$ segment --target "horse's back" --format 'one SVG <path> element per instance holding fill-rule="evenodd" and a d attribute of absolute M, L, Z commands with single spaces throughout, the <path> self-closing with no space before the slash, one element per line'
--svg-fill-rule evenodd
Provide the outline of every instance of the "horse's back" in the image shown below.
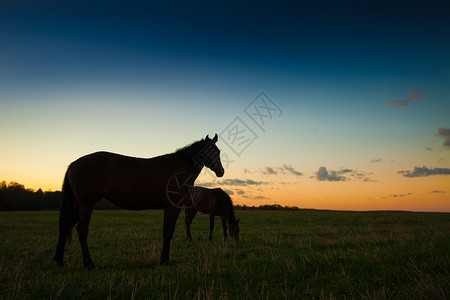
<path fill-rule="evenodd" d="M 113 153 L 101 151 L 86 155 L 76 160 L 69 166 L 68 173 L 71 184 L 79 200 L 97 199 L 96 201 L 103 197 L 122 208 L 133 209 L 159 208 L 163 206 L 164 199 L 165 176 L 158 176 L 163 170 L 157 166 L 162 163 L 166 164 L 166 157 L 162 156 L 150 159 L 131 157 Z"/>

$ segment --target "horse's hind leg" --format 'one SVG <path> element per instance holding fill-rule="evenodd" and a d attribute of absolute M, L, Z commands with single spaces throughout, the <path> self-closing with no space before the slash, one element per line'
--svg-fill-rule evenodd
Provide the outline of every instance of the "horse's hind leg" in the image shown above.
<path fill-rule="evenodd" d="M 225 216 L 221 216 L 222 226 L 223 228 L 224 240 L 228 239 L 227 238 L 227 225 L 226 218 Z"/>
<path fill-rule="evenodd" d="M 54 259 L 57 263 L 59 266 L 63 266 L 63 259 L 66 242 L 68 239 L 70 243 L 71 237 L 71 232 L 73 228 L 78 221 L 78 220 L 73 214 L 71 215 L 67 215 L 65 219 L 60 220 L 59 225 L 59 234 L 57 246 L 56 251 L 54 258 Z"/>
<path fill-rule="evenodd" d="M 94 266 L 92 259 L 90 255 L 87 243 L 88 229 L 89 224 L 93 209 L 92 207 L 88 207 L 86 208 L 80 209 L 80 219 L 79 223 L 77 227 L 78 236 L 82 251 L 83 255 L 83 262 L 85 267 L 89 268 L 93 268 Z"/>

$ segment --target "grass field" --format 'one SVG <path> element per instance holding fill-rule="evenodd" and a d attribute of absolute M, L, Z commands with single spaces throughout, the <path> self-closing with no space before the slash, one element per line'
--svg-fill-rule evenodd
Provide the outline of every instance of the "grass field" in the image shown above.
<path fill-rule="evenodd" d="M 96 268 L 92 271 L 83 269 L 80 247 L 74 230 L 74 242 L 66 248 L 65 267 L 59 267 L 52 261 L 57 239 L 57 212 L 0 212 L 0 298 L 9 299 L 59 298 L 174 299 L 241 299 L 356 298 L 379 299 L 447 299 L 450 294 L 450 214 L 378 212 L 289 211 L 236 211 L 237 217 L 241 218 L 240 243 L 236 246 L 230 241 L 223 242 L 220 223 L 217 217 L 213 241 L 208 241 L 209 218 L 199 214 L 192 224 L 193 241 L 185 239 L 184 214 L 180 215 L 172 244 L 170 266 L 160 266 L 159 261 L 162 244 L 162 211 L 94 211 L 88 242 Z"/>

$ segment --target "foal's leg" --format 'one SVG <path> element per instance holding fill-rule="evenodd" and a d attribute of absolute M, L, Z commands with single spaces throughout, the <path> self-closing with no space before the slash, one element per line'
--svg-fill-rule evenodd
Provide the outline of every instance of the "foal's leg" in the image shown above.
<path fill-rule="evenodd" d="M 90 268 L 90 269 L 94 267 L 91 256 L 90 257 L 88 246 L 87 244 L 88 228 L 93 210 L 93 207 L 84 207 L 82 210 L 80 207 L 80 219 L 79 223 L 77 227 L 78 236 L 82 251 L 83 255 L 83 262 L 85 267 Z"/>
<path fill-rule="evenodd" d="M 192 239 L 191 233 L 190 230 L 190 226 L 197 212 L 197 209 L 193 208 L 189 209 L 188 208 L 185 212 L 186 216 L 185 217 L 186 230 L 187 238 Z"/>
<path fill-rule="evenodd" d="M 210 214 L 210 229 L 209 240 L 212 240 L 213 237 L 212 236 L 213 231 L 214 227 L 214 220 L 215 216 L 212 214 Z"/>
<path fill-rule="evenodd" d="M 163 239 L 164 239 L 163 243 L 163 247 L 161 255 L 161 259 L 160 263 L 163 264 L 168 264 L 169 262 L 169 258 L 170 244 L 173 237 L 174 232 L 176 223 L 180 212 L 180 209 L 174 207 L 170 207 L 165 209 L 164 214 L 164 220 Z"/>
<path fill-rule="evenodd" d="M 224 216 L 219 216 L 221 217 L 222 225 L 223 228 L 224 240 L 228 239 L 227 238 L 227 226 L 226 217 Z"/>

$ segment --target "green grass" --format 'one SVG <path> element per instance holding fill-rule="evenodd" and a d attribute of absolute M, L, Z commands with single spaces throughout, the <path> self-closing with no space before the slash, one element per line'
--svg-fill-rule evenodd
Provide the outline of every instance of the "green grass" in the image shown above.
<path fill-rule="evenodd" d="M 57 239 L 57 212 L 0 212 L 0 298 L 9 299 L 61 298 L 172 299 L 206 298 L 215 299 L 256 299 L 260 298 L 279 299 L 359 298 L 376 299 L 446 299 L 450 294 L 450 234 L 450 214 L 377 212 L 289 211 L 236 211 L 237 217 L 241 218 L 240 243 L 236 246 L 230 241 L 223 242 L 220 221 L 217 217 L 213 241 L 208 241 L 209 219 L 204 215 L 198 215 L 192 225 L 193 242 L 185 239 L 184 214 L 180 215 L 172 244 L 170 266 L 160 266 L 159 261 L 162 244 L 162 211 L 94 211 L 88 241 L 96 269 L 92 271 L 83 269 L 81 250 L 74 230 L 74 242 L 66 248 L 65 267 L 59 267 L 52 261 Z"/>

